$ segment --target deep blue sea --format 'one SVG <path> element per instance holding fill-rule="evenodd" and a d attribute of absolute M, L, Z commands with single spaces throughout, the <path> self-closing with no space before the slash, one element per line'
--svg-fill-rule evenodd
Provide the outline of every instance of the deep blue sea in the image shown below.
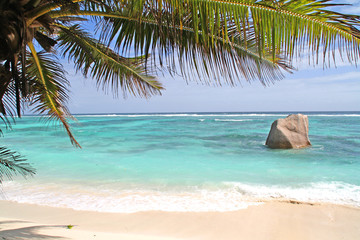
<path fill-rule="evenodd" d="M 312 146 L 306 149 L 294 150 L 274 150 L 267 148 L 264 144 L 273 121 L 288 116 L 288 113 L 191 113 L 75 115 L 77 122 L 72 123 L 74 133 L 82 149 L 74 148 L 63 129 L 57 125 L 35 116 L 25 116 L 17 121 L 12 130 L 5 130 L 0 143 L 23 154 L 37 170 L 36 176 L 25 180 L 19 177 L 10 182 L 4 182 L 2 198 L 18 202 L 105 212 L 132 212 L 153 210 L 172 211 L 230 211 L 267 201 L 287 199 L 310 202 L 321 202 L 360 206 L 360 112 L 313 112 L 307 113 L 309 120 L 309 135 Z"/>

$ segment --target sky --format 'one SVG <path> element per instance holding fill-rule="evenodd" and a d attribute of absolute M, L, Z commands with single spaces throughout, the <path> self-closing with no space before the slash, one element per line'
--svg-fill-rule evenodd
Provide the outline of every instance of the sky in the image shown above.
<path fill-rule="evenodd" d="M 194 81 L 188 83 L 180 77 L 173 77 L 166 75 L 157 77 L 165 88 L 161 96 L 156 96 L 146 99 L 129 96 L 125 99 L 121 96 L 115 99 L 111 93 L 107 94 L 96 88 L 94 80 L 90 78 L 86 79 L 79 73 L 77 74 L 71 64 L 64 60 L 63 63 L 68 73 L 68 78 L 71 83 L 70 100 L 68 106 L 72 114 L 99 113 L 123 113 L 176 112 L 259 112 L 270 111 L 293 112 L 320 111 L 360 111 L 360 66 L 355 66 L 346 61 L 336 60 L 337 67 L 323 68 L 322 64 L 315 66 L 309 65 L 306 58 L 294 66 L 299 69 L 291 74 L 286 74 L 285 78 L 266 87 L 259 82 L 249 83 L 241 79 L 241 85 L 234 87 L 227 86 L 215 87 L 199 84 Z M 337 9 L 342 12 L 360 15 L 360 0 L 339 0 L 338 2 L 354 4 L 350 6 L 345 6 Z"/>

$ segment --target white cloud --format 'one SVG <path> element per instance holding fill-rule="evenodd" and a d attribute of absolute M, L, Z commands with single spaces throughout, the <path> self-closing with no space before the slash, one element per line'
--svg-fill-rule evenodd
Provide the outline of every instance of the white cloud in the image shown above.
<path fill-rule="evenodd" d="M 348 6 L 344 6 L 336 7 L 335 11 L 338 11 L 344 13 L 351 14 L 360 15 L 360 1 L 358 0 L 337 0 L 333 2 L 339 4 L 351 4 Z"/>
<path fill-rule="evenodd" d="M 348 82 L 354 80 L 358 81 L 357 84 L 360 84 L 360 72 L 346 72 L 348 73 L 343 73 L 332 75 L 327 75 L 319 77 L 315 77 L 301 78 L 295 79 L 291 81 L 300 82 L 306 82 L 310 84 L 326 84 L 325 86 L 329 84 L 339 83 L 340 82 L 344 83 L 345 81 Z"/>

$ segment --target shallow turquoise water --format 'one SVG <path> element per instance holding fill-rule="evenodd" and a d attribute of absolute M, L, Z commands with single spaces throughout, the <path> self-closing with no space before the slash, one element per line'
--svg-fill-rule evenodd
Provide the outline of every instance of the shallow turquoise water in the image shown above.
<path fill-rule="evenodd" d="M 36 177 L 28 180 L 17 179 L 4 185 L 5 197 L 9 200 L 78 209 L 114 212 L 130 212 L 146 210 L 192 211 L 220 211 L 235 210 L 260 201 L 278 198 L 294 199 L 304 201 L 321 201 L 360 206 L 360 113 L 307 113 L 309 117 L 311 148 L 297 150 L 274 150 L 267 148 L 264 144 L 272 122 L 281 117 L 285 117 L 288 113 L 247 113 L 147 114 L 77 115 L 78 122 L 73 124 L 75 136 L 82 146 L 82 150 L 72 147 L 65 133 L 58 127 L 31 116 L 24 117 L 13 126 L 13 131 L 5 131 L 5 137 L 1 139 L 3 144 L 24 154 L 38 171 Z"/>

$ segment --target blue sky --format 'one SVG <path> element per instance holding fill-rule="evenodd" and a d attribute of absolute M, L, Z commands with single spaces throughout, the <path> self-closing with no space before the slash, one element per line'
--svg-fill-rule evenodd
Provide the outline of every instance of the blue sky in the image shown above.
<path fill-rule="evenodd" d="M 321 65 L 311 67 L 305 59 L 294 65 L 299 69 L 292 74 L 286 74 L 286 78 L 267 87 L 262 86 L 259 82 L 248 83 L 243 79 L 241 86 L 233 87 L 228 86 L 218 87 L 205 86 L 194 82 L 187 83 L 181 77 L 158 76 L 166 89 L 161 96 L 156 96 L 149 99 L 134 98 L 130 96 L 126 99 L 120 97 L 114 100 L 112 93 L 108 95 L 101 91 L 96 89 L 95 81 L 91 79 L 86 79 L 80 74 L 76 74 L 71 65 L 65 61 L 64 65 L 69 74 L 68 78 L 71 83 L 71 99 L 68 105 L 71 113 L 124 113 L 157 112 L 229 112 L 260 111 L 360 111 L 360 66 L 356 67 L 346 62 L 336 61 L 337 67 L 325 68 Z M 343 0 L 335 2 L 349 3 L 354 5 L 343 7 L 339 11 L 360 15 L 360 0 Z"/>

